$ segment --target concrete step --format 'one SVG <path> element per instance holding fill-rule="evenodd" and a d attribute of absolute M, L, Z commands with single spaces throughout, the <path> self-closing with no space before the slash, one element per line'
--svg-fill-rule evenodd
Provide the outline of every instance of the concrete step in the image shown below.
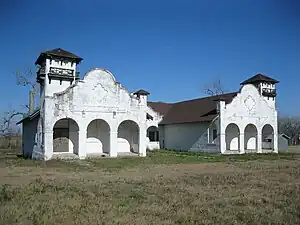
<path fill-rule="evenodd" d="M 79 159 L 78 155 L 71 153 L 53 153 L 53 155 L 51 159 L 55 159 L 70 160 L 74 160 Z"/>
<path fill-rule="evenodd" d="M 239 150 L 227 150 L 222 154 L 229 154 L 227 155 L 234 154 L 240 154 Z"/>

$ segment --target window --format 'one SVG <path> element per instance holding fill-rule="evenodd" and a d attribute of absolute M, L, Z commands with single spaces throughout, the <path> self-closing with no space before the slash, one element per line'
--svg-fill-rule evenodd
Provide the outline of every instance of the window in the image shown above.
<path fill-rule="evenodd" d="M 213 139 L 214 141 L 217 137 L 217 130 L 215 129 L 213 129 Z"/>
<path fill-rule="evenodd" d="M 159 132 L 157 131 L 149 131 L 149 139 L 151 142 L 155 142 L 159 141 Z"/>
<path fill-rule="evenodd" d="M 146 115 L 146 119 L 149 120 L 153 120 L 153 117 L 147 113 Z"/>

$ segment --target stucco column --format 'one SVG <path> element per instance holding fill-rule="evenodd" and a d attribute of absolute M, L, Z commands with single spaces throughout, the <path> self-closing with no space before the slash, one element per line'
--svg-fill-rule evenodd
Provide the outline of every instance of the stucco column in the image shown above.
<path fill-rule="evenodd" d="M 139 156 L 145 157 L 146 155 L 146 133 L 147 133 L 146 129 L 140 129 L 139 138 Z"/>
<path fill-rule="evenodd" d="M 207 130 L 207 143 L 210 143 L 210 127 L 208 127 Z"/>
<path fill-rule="evenodd" d="M 226 150 L 226 142 L 225 133 L 221 133 L 220 136 L 220 150 L 222 154 L 224 154 Z"/>
<path fill-rule="evenodd" d="M 44 135 L 44 160 L 50 160 L 52 158 L 53 152 L 53 131 L 48 129 L 45 129 L 45 131 L 43 135 Z"/>
<path fill-rule="evenodd" d="M 262 134 L 263 133 L 259 132 L 257 134 L 257 153 L 262 153 Z"/>
<path fill-rule="evenodd" d="M 87 155 L 86 146 L 86 138 L 87 134 L 86 129 L 80 129 L 78 132 L 79 137 L 78 139 L 79 143 L 78 150 L 78 155 L 80 159 L 85 159 Z"/>
<path fill-rule="evenodd" d="M 274 144 L 274 153 L 278 153 L 278 134 L 276 133 L 274 133 L 274 139 L 273 142 L 274 140 L 273 146 Z"/>
<path fill-rule="evenodd" d="M 244 133 L 240 133 L 239 138 L 240 153 L 240 154 L 244 154 L 245 153 L 244 140 Z"/>
<path fill-rule="evenodd" d="M 110 157 L 117 157 L 118 152 L 117 148 L 118 146 L 118 142 L 117 144 L 118 140 L 117 141 L 118 137 L 118 132 L 116 130 L 112 130 L 110 133 L 110 153 L 109 151 Z"/>

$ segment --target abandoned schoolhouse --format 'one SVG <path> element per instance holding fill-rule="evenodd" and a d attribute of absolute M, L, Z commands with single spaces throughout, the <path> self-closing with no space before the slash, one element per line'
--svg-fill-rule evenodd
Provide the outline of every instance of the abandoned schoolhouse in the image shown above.
<path fill-rule="evenodd" d="M 58 48 L 40 53 L 35 63 L 38 67 L 37 80 L 40 86 L 40 101 L 39 106 L 36 110 L 32 110 L 17 124 L 22 124 L 23 146 L 23 154 L 34 159 L 46 160 L 67 157 L 83 159 L 87 157 L 102 156 L 112 157 L 125 156 L 146 156 L 148 150 L 163 148 L 184 151 L 211 152 L 225 154 L 234 154 L 274 152 L 278 153 L 278 140 L 276 100 L 276 85 L 278 81 L 262 74 L 258 74 L 242 82 L 240 88 L 237 92 L 173 103 L 157 102 L 148 101 L 149 92 L 144 90 L 130 92 L 118 82 L 111 72 L 105 69 L 95 68 L 90 70 L 80 79 L 78 68 L 82 58 L 62 49 Z"/>

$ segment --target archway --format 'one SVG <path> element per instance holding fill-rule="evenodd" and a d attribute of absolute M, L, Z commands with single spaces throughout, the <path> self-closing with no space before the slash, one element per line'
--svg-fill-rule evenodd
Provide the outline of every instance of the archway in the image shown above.
<path fill-rule="evenodd" d="M 252 124 L 248 124 L 245 128 L 244 133 L 244 142 L 245 152 L 249 152 L 256 151 L 257 149 L 257 130 L 256 126 Z"/>
<path fill-rule="evenodd" d="M 121 123 L 120 124 L 118 128 L 118 153 L 129 152 L 138 153 L 139 151 L 139 127 L 137 123 L 133 121 L 129 120 L 126 120 Z"/>
<path fill-rule="evenodd" d="M 76 122 L 72 119 L 68 118 L 63 118 L 65 119 L 61 119 L 56 122 L 53 128 L 53 152 L 56 153 L 71 153 L 78 154 L 79 148 L 78 149 L 79 144 L 79 140 L 78 135 L 79 128 Z"/>
<path fill-rule="evenodd" d="M 148 137 L 150 142 L 158 142 L 159 140 L 159 132 L 158 128 L 154 126 L 150 126 L 147 130 L 147 137 Z"/>
<path fill-rule="evenodd" d="M 236 124 L 232 123 L 226 127 L 225 134 L 226 146 L 226 150 L 239 150 L 240 148 L 240 140 L 239 136 L 240 132 L 238 126 Z"/>
<path fill-rule="evenodd" d="M 88 124 L 87 131 L 87 135 L 86 144 L 87 154 L 100 154 L 104 153 L 109 154 L 110 150 L 110 128 L 109 124 L 105 121 L 101 119 L 96 119 L 92 121 Z"/>
<path fill-rule="evenodd" d="M 147 149 L 149 150 L 158 149 L 160 148 L 159 139 L 159 131 L 158 127 L 154 126 L 150 126 L 147 130 Z"/>
<path fill-rule="evenodd" d="M 269 124 L 267 124 L 263 126 L 262 131 L 262 149 L 273 150 L 274 148 L 274 131 L 273 127 Z"/>
<path fill-rule="evenodd" d="M 209 131 L 208 136 L 208 143 L 213 144 L 214 144 L 218 143 L 219 139 L 218 141 L 218 132 L 217 125 L 214 123 L 213 123 L 209 126 L 208 130 L 209 128 L 208 133 Z"/>

